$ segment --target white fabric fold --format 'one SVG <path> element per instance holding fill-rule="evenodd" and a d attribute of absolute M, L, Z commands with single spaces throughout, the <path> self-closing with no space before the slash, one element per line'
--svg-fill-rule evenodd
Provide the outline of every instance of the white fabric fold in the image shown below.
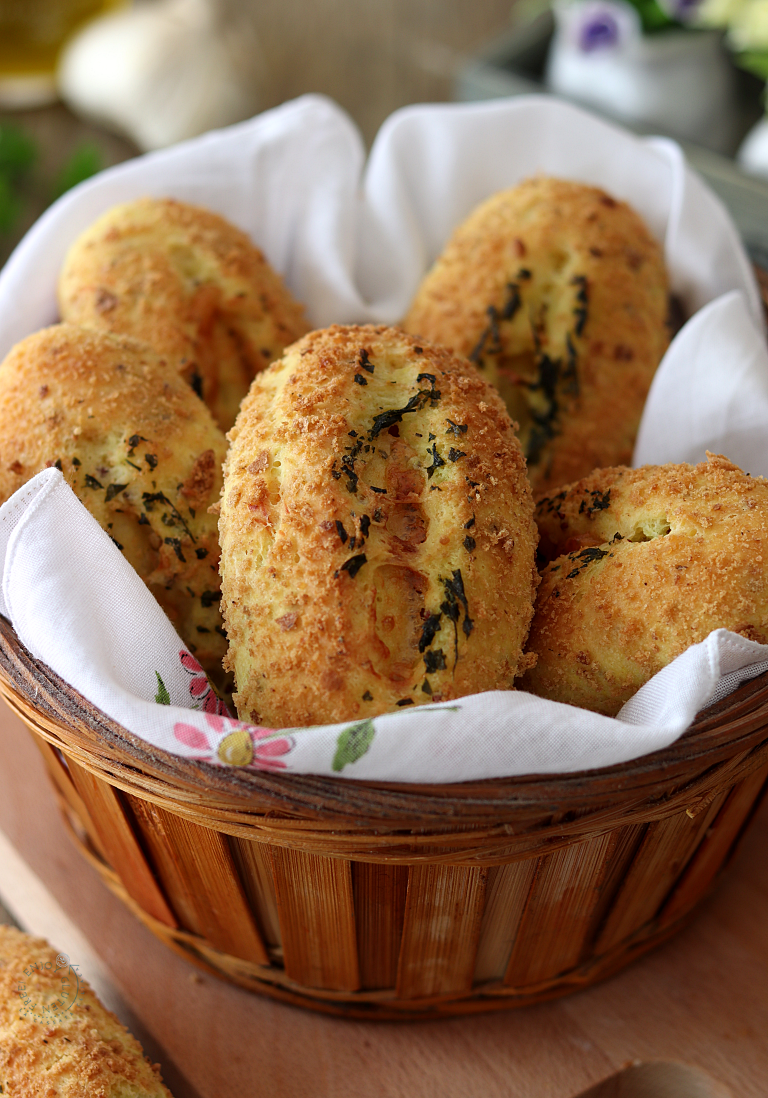
<path fill-rule="evenodd" d="M 768 475 L 768 362 L 764 332 L 756 327 L 743 295 L 736 290 L 704 306 L 688 323 L 670 347 L 655 376 L 646 404 L 635 448 L 633 465 L 684 461 L 694 463 L 704 460 L 706 450 L 724 454 L 750 474 Z"/>
<path fill-rule="evenodd" d="M 97 217 L 116 203 L 147 194 L 168 195 L 215 209 L 247 231 L 305 303 L 312 322 L 396 321 L 404 313 L 419 281 L 457 223 L 482 199 L 539 171 L 594 183 L 634 205 L 663 244 L 672 284 L 692 317 L 672 343 L 652 388 L 638 440 L 636 462 L 701 461 L 706 449 L 724 452 L 753 472 L 768 472 L 768 366 L 759 295 L 745 254 L 725 209 L 688 167 L 673 142 L 638 138 L 577 108 L 543 97 L 471 105 L 411 107 L 396 113 L 383 125 L 366 165 L 362 140 L 347 116 L 328 100 L 310 95 L 238 126 L 120 165 L 67 194 L 33 227 L 0 274 L 0 356 L 17 340 L 56 320 L 57 274 L 70 243 Z M 683 732 L 701 707 L 768 666 L 768 648 L 718 629 L 646 684 L 614 720 L 518 692 L 494 692 L 343 725 L 276 731 L 243 725 L 221 712 L 197 664 L 147 590 L 54 468 L 41 473 L 0 509 L 1 612 L 9 617 L 26 647 L 113 719 L 158 748 L 213 763 L 391 781 L 449 782 L 534 773 L 570 772 L 619 763 L 666 746 Z"/>
<path fill-rule="evenodd" d="M 170 196 L 209 207 L 234 222 L 254 239 L 307 307 L 311 321 L 320 327 L 335 322 L 394 322 L 404 314 L 422 276 L 455 226 L 482 199 L 539 172 L 597 184 L 636 207 L 663 245 L 673 288 L 691 313 L 729 290 L 741 289 L 755 324 L 761 323 L 759 293 L 735 229 L 721 202 L 686 165 L 678 147 L 666 139 L 641 139 L 574 106 L 538 96 L 476 104 L 409 107 L 395 113 L 380 129 L 366 166 L 362 139 L 346 113 L 321 96 L 305 96 L 245 123 L 115 166 L 65 195 L 31 228 L 0 274 L 0 357 L 21 338 L 56 320 L 56 279 L 69 246 L 94 219 L 117 203 L 145 195 Z"/>

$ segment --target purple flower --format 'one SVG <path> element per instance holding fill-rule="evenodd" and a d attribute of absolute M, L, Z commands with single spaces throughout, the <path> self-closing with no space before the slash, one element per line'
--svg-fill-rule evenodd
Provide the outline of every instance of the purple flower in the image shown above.
<path fill-rule="evenodd" d="M 619 40 L 619 25 L 613 14 L 606 9 L 598 10 L 593 9 L 590 15 L 582 24 L 579 30 L 579 48 L 584 52 L 590 52 L 601 49 L 615 47 Z"/>

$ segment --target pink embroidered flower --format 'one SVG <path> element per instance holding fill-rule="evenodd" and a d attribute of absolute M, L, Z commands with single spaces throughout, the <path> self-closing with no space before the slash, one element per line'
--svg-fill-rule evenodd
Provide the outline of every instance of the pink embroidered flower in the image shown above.
<path fill-rule="evenodd" d="M 218 760 L 228 765 L 249 766 L 255 769 L 268 770 L 286 769 L 286 764 L 279 756 L 288 754 L 293 749 L 293 741 L 287 737 L 274 738 L 274 730 L 264 727 L 244 724 L 232 718 L 205 713 L 206 721 L 213 731 L 222 737 L 215 751 Z"/>
<path fill-rule="evenodd" d="M 224 714 L 229 715 L 226 705 L 216 694 L 212 688 L 203 669 L 199 663 L 189 652 L 182 650 L 179 654 L 180 661 L 185 670 L 192 677 L 189 687 L 189 692 L 195 703 L 194 708 L 201 709 L 207 713 Z"/>
<path fill-rule="evenodd" d="M 293 740 L 286 736 L 275 736 L 275 730 L 258 726 L 247 725 L 226 714 L 204 711 L 205 720 L 210 729 L 209 733 L 190 724 L 179 722 L 174 725 L 174 734 L 179 741 L 197 753 L 195 757 L 210 762 L 233 766 L 272 771 L 286 769 L 287 765 L 282 757 L 290 753 L 294 745 Z"/>
<path fill-rule="evenodd" d="M 195 726 L 180 722 L 174 724 L 174 734 L 178 740 L 186 746 L 195 750 L 201 752 L 201 758 L 209 758 L 212 753 L 212 748 L 205 734 Z"/>
<path fill-rule="evenodd" d="M 289 754 L 293 747 L 293 743 L 290 738 L 282 737 L 277 739 L 273 739 L 265 743 L 255 744 L 254 758 L 252 764 L 256 769 L 271 770 L 278 770 L 287 768 L 287 763 L 277 756 Z"/>

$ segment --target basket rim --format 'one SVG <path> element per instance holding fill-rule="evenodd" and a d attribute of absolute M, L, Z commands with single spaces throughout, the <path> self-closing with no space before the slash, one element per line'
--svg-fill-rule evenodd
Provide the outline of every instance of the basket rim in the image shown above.
<path fill-rule="evenodd" d="M 10 623 L 0 617 L 0 688 L 13 708 L 46 740 L 68 753 L 91 772 L 143 798 L 208 806 L 225 815 L 279 818 L 323 826 L 323 822 L 358 831 L 379 823 L 401 828 L 448 825 L 496 826 L 512 815 L 517 820 L 559 816 L 563 825 L 575 816 L 632 805 L 678 801 L 682 794 L 692 806 L 709 801 L 718 770 L 754 769 L 760 760 L 749 760 L 764 745 L 768 749 L 768 672 L 747 682 L 723 700 L 701 712 L 686 733 L 665 749 L 617 765 L 567 774 L 530 775 L 445 784 L 374 782 L 355 779 L 222 768 L 176 756 L 147 744 L 102 712 L 24 648 Z"/>
<path fill-rule="evenodd" d="M 65 745 L 91 757 L 92 772 L 119 775 L 127 769 L 167 785 L 175 785 L 219 802 L 255 811 L 322 818 L 358 816 L 396 818 L 408 816 L 434 820 L 454 815 L 458 804 L 471 817 L 490 820 L 506 808 L 579 806 L 584 801 L 657 798 L 667 796 L 671 785 L 676 787 L 738 753 L 752 750 L 768 736 L 768 672 L 744 684 L 721 702 L 705 709 L 681 737 L 665 749 L 601 769 L 564 774 L 534 774 L 441 785 L 361 781 L 354 778 L 223 769 L 213 765 L 185 759 L 151 746 L 107 716 L 26 650 L 8 621 L 0 618 L 0 672 L 8 687 L 39 715 L 45 714 Z"/>

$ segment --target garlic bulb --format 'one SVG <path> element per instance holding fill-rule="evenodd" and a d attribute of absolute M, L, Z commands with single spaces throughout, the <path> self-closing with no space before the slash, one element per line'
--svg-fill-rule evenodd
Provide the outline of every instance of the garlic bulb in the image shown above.
<path fill-rule="evenodd" d="M 144 150 L 156 149 L 248 117 L 258 110 L 258 46 L 247 12 L 224 0 L 140 0 L 134 6 L 104 15 L 85 27 L 66 47 L 60 60 L 57 77 L 61 96 L 73 110 L 127 135 Z"/>

